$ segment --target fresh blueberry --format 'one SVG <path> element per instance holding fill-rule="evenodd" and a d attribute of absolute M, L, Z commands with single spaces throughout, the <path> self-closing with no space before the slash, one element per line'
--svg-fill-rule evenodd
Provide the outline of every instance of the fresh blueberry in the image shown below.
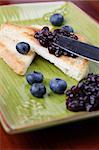
<path fill-rule="evenodd" d="M 57 78 L 55 78 L 51 80 L 50 83 L 50 87 L 52 91 L 59 94 L 63 94 L 67 87 L 67 85 L 65 81 L 61 79 Z"/>
<path fill-rule="evenodd" d="M 36 97 L 41 98 L 43 97 L 46 92 L 46 90 L 45 86 L 41 83 L 35 83 L 31 86 L 30 90 L 31 94 Z"/>
<path fill-rule="evenodd" d="M 44 78 L 42 73 L 34 71 L 35 72 L 32 72 L 26 75 L 26 79 L 29 84 L 32 85 L 34 83 L 41 83 L 43 81 L 43 77 Z"/>
<path fill-rule="evenodd" d="M 61 26 L 63 24 L 64 18 L 62 15 L 57 13 L 58 14 L 53 14 L 50 18 L 50 23 L 51 21 L 52 25 L 57 26 Z"/>
<path fill-rule="evenodd" d="M 73 34 L 74 31 L 72 27 L 70 26 L 63 26 L 62 29 L 68 31 L 66 32 L 71 33 L 72 32 Z"/>
<path fill-rule="evenodd" d="M 18 44 L 17 42 L 16 48 L 19 53 L 26 55 L 30 50 L 30 45 L 27 43 L 23 42 L 19 42 Z"/>

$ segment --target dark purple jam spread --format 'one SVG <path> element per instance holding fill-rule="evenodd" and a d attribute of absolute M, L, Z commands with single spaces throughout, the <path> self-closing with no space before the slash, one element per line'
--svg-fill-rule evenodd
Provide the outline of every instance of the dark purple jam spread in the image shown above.
<path fill-rule="evenodd" d="M 67 97 L 66 102 L 67 109 L 70 109 L 68 110 L 76 112 L 81 111 L 90 111 L 99 110 L 99 74 L 95 74 L 95 76 L 92 72 L 92 74 L 88 74 L 88 76 L 79 82 L 77 86 L 73 86 L 71 89 L 66 92 Z"/>
<path fill-rule="evenodd" d="M 59 29 L 56 29 L 52 32 L 50 31 L 48 27 L 43 27 L 43 29 L 35 33 L 34 37 L 37 39 L 42 46 L 48 48 L 49 52 L 49 53 L 53 54 L 57 57 L 61 56 L 62 55 L 68 56 L 71 57 L 76 58 L 77 56 L 71 53 L 67 52 L 55 45 L 54 45 L 53 41 L 54 43 L 57 39 L 57 36 L 58 34 L 72 38 L 76 40 L 78 40 L 78 37 L 72 32 L 65 31 L 67 30 L 63 28 Z"/>

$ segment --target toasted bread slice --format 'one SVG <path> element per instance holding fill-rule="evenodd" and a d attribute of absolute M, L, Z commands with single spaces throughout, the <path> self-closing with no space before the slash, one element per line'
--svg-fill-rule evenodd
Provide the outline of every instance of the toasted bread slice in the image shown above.
<path fill-rule="evenodd" d="M 24 27 L 11 24 L 6 24 L 1 27 L 1 29 L 2 35 L 8 37 L 12 41 L 15 36 L 18 37 L 18 41 L 16 43 L 19 41 L 22 42 L 22 41 L 25 42 L 29 43 L 31 47 L 31 51 L 35 52 L 39 55 L 45 59 L 46 59 L 52 63 L 56 66 L 66 74 L 75 79 L 79 81 L 80 80 L 88 74 L 89 69 L 89 65 L 88 61 L 79 57 L 75 58 L 70 57 L 66 56 L 57 57 L 52 54 L 50 54 L 47 48 L 45 48 L 39 44 L 39 42 L 34 37 L 35 32 L 39 30 L 39 29 L 31 27 L 28 28 Z M 83 41 L 86 39 L 83 36 L 79 35 L 79 40 Z M 15 45 L 12 47 L 15 48 Z M 28 58 L 24 58 L 25 60 Z M 8 31 L 9 29 L 10 33 Z M 20 36 L 18 36 L 18 35 L 20 34 Z M 13 34 L 14 36 L 14 37 L 12 36 Z M 26 28 L 26 30 L 24 29 Z M 0 43 L 2 43 L 1 41 Z M 3 58 L 4 60 L 4 57 Z"/>
<path fill-rule="evenodd" d="M 29 36 L 34 36 L 34 31 L 30 29 L 32 28 L 27 27 L 19 26 L 7 23 L 3 25 L 1 25 L 0 32 L 0 58 L 2 58 L 16 73 L 20 75 L 24 75 L 27 70 L 27 69 L 30 65 L 32 61 L 35 56 L 35 52 L 33 50 L 29 50 L 31 51 L 26 55 L 23 55 L 19 53 L 16 49 L 16 46 L 18 42 L 24 41 L 24 37 L 22 35 L 24 32 L 26 36 L 30 33 L 31 35 Z"/>

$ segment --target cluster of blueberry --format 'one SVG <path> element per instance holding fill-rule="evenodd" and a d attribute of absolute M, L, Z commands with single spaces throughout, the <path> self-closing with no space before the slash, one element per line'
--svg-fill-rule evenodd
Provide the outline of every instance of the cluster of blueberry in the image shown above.
<path fill-rule="evenodd" d="M 94 75 L 93 72 L 92 74 L 88 74 L 88 76 L 81 81 L 79 82 L 77 86 L 73 86 L 71 89 L 66 92 L 67 97 L 66 101 L 66 105 L 68 109 L 75 112 L 80 111 L 90 111 L 99 110 L 99 74 Z"/>
<path fill-rule="evenodd" d="M 74 33 L 73 28 L 70 26 L 64 26 L 60 29 L 56 29 L 52 32 L 50 31 L 48 27 L 43 27 L 43 29 L 35 33 L 34 37 L 37 39 L 42 46 L 48 48 L 49 52 L 49 53 L 53 54 L 57 57 L 58 57 L 62 55 L 63 55 L 71 57 L 75 57 L 73 58 L 78 57 L 73 54 L 65 51 L 61 48 L 60 48 L 53 43 L 57 41 L 57 36 L 60 35 L 66 36 L 72 38 L 76 40 L 78 40 L 78 38 Z"/>
<path fill-rule="evenodd" d="M 46 92 L 46 88 L 44 84 L 42 83 L 44 78 L 43 74 L 39 72 L 34 71 L 34 72 L 27 74 L 26 78 L 27 82 L 31 85 L 30 91 L 33 96 L 40 98 L 42 98 Z M 55 93 L 59 94 L 63 94 L 67 87 L 67 85 L 65 81 L 61 79 L 57 78 L 55 78 L 51 80 L 50 83 L 50 89 Z"/>

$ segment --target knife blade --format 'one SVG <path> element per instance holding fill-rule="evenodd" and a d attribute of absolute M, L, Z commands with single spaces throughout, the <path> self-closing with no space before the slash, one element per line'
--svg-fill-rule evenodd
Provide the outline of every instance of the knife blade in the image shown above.
<path fill-rule="evenodd" d="M 55 45 L 60 47 L 61 48 L 65 51 L 69 52 L 81 57 L 89 60 L 92 61 L 99 63 L 99 47 L 98 47 L 91 45 L 90 45 L 86 43 L 81 42 L 65 36 L 58 35 L 56 42 L 54 42 Z"/>

